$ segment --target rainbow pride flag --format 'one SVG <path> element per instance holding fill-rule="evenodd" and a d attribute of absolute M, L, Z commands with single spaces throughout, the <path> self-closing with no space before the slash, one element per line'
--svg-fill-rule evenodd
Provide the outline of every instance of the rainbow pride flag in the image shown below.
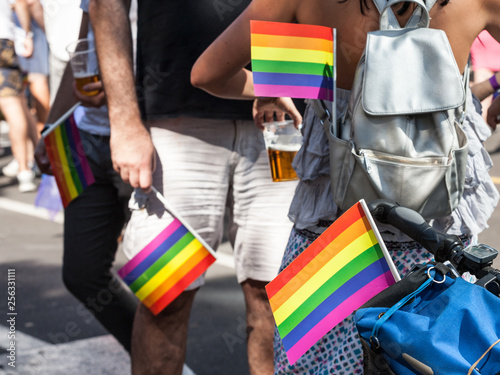
<path fill-rule="evenodd" d="M 178 296 L 195 280 L 206 271 L 216 259 L 213 251 L 203 240 L 198 238 L 178 218 L 174 218 L 172 222 L 134 257 L 119 270 L 118 274 L 133 292 L 155 316 L 160 312 Z"/>
<path fill-rule="evenodd" d="M 301 356 L 329 331 L 355 310 L 371 298 L 400 279 L 396 269 L 382 241 L 363 199 L 348 210 L 339 218 L 302 253 L 272 281 L 266 287 L 267 293 L 282 342 L 291 364 L 295 363 Z"/>
<path fill-rule="evenodd" d="M 75 122 L 74 111 L 79 105 L 79 103 L 59 119 L 42 134 L 52 169 L 61 197 L 63 205 L 66 208 L 71 201 L 81 194 L 84 189 L 95 181 L 82 146 L 80 135 Z"/>
<path fill-rule="evenodd" d="M 328 27 L 313 25 L 260 21 L 252 20 L 250 24 L 251 28 L 251 55 L 255 96 L 272 97 L 282 97 L 321 99 L 330 101 L 334 101 L 335 73 L 334 56 L 335 30 Z"/>

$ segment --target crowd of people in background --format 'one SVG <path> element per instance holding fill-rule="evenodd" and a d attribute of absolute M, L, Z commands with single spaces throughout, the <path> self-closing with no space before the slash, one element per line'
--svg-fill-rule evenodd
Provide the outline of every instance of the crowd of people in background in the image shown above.
<path fill-rule="evenodd" d="M 150 189 L 155 186 L 214 250 L 219 246 L 225 228 L 233 248 L 237 279 L 244 294 L 247 312 L 247 347 L 250 375 L 287 374 L 362 373 L 362 353 L 351 318 L 346 319 L 293 366 L 287 362 L 266 295 L 265 285 L 293 260 L 341 214 L 331 198 L 328 165 L 328 145 L 317 116 L 309 106 L 304 110 L 287 99 L 254 99 L 252 78 L 245 67 L 250 62 L 249 21 L 266 15 L 269 20 L 327 25 L 338 28 L 339 39 L 355 45 L 347 36 L 352 23 L 368 26 L 378 16 L 370 1 L 352 0 L 337 2 L 314 0 L 304 7 L 299 0 L 285 1 L 258 0 L 233 2 L 230 11 L 214 6 L 213 2 L 196 0 L 139 2 L 137 9 L 125 0 L 71 0 L 44 7 L 42 0 L 0 0 L 0 111 L 8 125 L 13 159 L 2 168 L 3 175 L 17 179 L 20 192 L 37 191 L 37 174 L 51 172 L 40 134 L 46 123 L 52 123 L 77 102 L 83 103 L 77 125 L 84 141 L 92 146 L 87 156 L 96 181 L 65 209 L 63 279 L 68 289 L 132 355 L 132 374 L 181 374 L 187 349 L 189 315 L 196 293 L 206 281 L 201 276 L 156 317 L 130 294 L 111 270 L 122 230 L 126 226 L 123 248 L 129 260 L 170 223 L 172 217 Z M 487 33 L 461 38 L 463 32 L 452 28 L 441 10 L 457 5 L 442 1 L 433 10 L 432 22 L 450 32 L 453 47 L 463 72 L 470 51 L 452 37 L 471 41 L 474 78 L 466 122 L 467 134 L 477 153 L 470 156 L 468 189 L 460 206 L 452 216 L 435 220 L 435 226 L 461 236 L 465 244 L 476 241 L 498 201 L 498 192 L 486 178 L 491 160 L 480 151 L 490 132 L 481 120 L 481 100 L 484 118 L 493 131 L 500 120 L 500 100 L 493 96 L 500 88 L 500 45 Z M 270 177 L 268 158 L 261 132 L 252 119 L 270 113 L 280 117 L 284 112 L 303 125 L 304 141 L 294 163 L 300 181 L 273 183 Z M 66 45 L 83 37 L 95 40 L 99 60 L 100 80 L 83 89 L 99 93 L 93 96 L 84 95 L 75 88 Z M 403 274 L 415 263 L 430 261 L 432 256 L 416 243 L 408 241 L 400 232 L 384 231 L 387 246 Z M 337 101 L 338 114 L 348 103 L 355 63 L 339 54 Z M 500 40 L 500 26 L 486 16 L 477 17 L 473 30 L 492 29 Z M 91 302 L 104 290 L 111 290 L 112 302 L 98 308 Z M 473 0 L 469 0 L 457 8 L 464 18 L 487 12 L 471 11 Z"/>
<path fill-rule="evenodd" d="M 28 106 L 26 91 L 31 85 L 27 86 L 29 70 L 36 74 L 45 67 L 39 66 L 39 61 L 43 65 L 42 47 L 37 48 L 39 52 L 35 55 L 35 31 L 37 35 L 36 43 L 42 46 L 44 41 L 43 31 L 40 27 L 34 28 L 35 21 L 32 22 L 30 6 L 26 0 L 20 0 L 12 3 L 8 0 L 3 0 L 0 4 L 0 36 L 1 40 L 0 55 L 1 82 L 0 89 L 0 110 L 9 127 L 9 136 L 14 159 L 2 169 L 4 175 L 17 178 L 20 192 L 36 191 L 37 186 L 35 182 L 35 165 L 33 157 L 34 148 L 39 137 L 36 126 L 36 121 Z M 43 107 L 40 111 L 40 115 L 44 116 Z"/>

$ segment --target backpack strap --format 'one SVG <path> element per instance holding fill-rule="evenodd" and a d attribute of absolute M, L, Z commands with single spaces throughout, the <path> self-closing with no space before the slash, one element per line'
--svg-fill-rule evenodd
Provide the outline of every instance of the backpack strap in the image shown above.
<path fill-rule="evenodd" d="M 401 28 L 397 19 L 391 7 L 399 3 L 408 2 L 414 3 L 418 5 L 410 18 L 404 27 L 405 28 L 413 28 L 428 27 L 430 19 L 429 14 L 429 10 L 433 7 L 437 0 L 424 0 L 413 0 L 373 0 L 374 4 L 381 15 L 380 18 L 380 30 L 397 29 Z"/>
<path fill-rule="evenodd" d="M 374 3 L 376 7 L 380 14 L 381 14 L 385 7 L 389 4 L 391 4 L 389 6 L 395 5 L 397 3 L 405 2 L 409 1 L 411 2 L 415 2 L 424 7 L 429 11 L 434 6 L 437 1 L 438 0 L 414 0 L 416 1 L 408 0 L 373 0 Z"/>
<path fill-rule="evenodd" d="M 310 99 L 312 100 L 308 100 L 315 112 L 321 123 L 331 125 L 333 122 L 333 115 L 323 100 L 319 99 Z"/>
<path fill-rule="evenodd" d="M 469 59 L 464 70 L 463 79 L 464 88 L 465 92 L 465 99 L 464 103 L 462 107 L 462 111 L 463 111 L 459 120 L 460 125 L 462 125 L 465 119 L 465 114 L 466 116 L 467 109 L 468 91 L 470 91 L 470 79 L 471 59 L 469 55 Z"/>

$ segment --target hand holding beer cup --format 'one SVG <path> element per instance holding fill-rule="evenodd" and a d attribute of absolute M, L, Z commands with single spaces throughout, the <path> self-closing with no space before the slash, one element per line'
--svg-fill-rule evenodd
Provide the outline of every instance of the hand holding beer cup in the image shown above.
<path fill-rule="evenodd" d="M 68 45 L 67 50 L 70 57 L 70 63 L 75 80 L 77 89 L 82 95 L 89 96 L 97 95 L 100 91 L 98 90 L 94 90 L 88 91 L 83 89 L 84 86 L 91 83 L 99 82 L 99 75 L 98 62 L 94 42 L 92 39 L 81 39 Z"/>
<path fill-rule="evenodd" d="M 256 125 L 259 129 L 264 130 L 263 124 L 266 122 L 271 122 L 275 120 L 280 122 L 285 121 L 285 114 L 288 114 L 293 121 L 297 129 L 302 122 L 302 117 L 300 113 L 297 109 L 293 101 L 290 97 L 280 97 L 276 98 L 270 97 L 259 97 L 254 100 L 252 111 L 253 118 Z"/>
<path fill-rule="evenodd" d="M 91 107 L 98 108 L 107 104 L 107 100 L 103 89 L 103 85 L 102 81 L 99 81 L 86 84 L 81 89 L 87 93 L 83 95 L 78 88 L 76 80 L 72 84 L 73 94 L 78 101 L 85 107 Z M 87 92 L 96 92 L 98 93 L 92 96 L 88 96 Z"/>
<path fill-rule="evenodd" d="M 297 180 L 298 176 L 292 166 L 293 160 L 302 143 L 302 135 L 299 129 L 295 128 L 293 119 L 285 121 L 280 121 L 264 123 L 264 130 L 263 134 L 268 153 L 272 179 L 275 182 Z"/>

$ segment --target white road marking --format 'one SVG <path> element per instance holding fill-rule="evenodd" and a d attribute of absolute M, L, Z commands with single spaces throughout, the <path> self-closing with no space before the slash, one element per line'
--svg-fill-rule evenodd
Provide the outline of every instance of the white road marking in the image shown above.
<path fill-rule="evenodd" d="M 2 197 L 0 197 L 0 209 L 2 209 L 13 212 L 30 216 L 54 222 L 60 224 L 64 223 L 64 214 L 61 212 L 57 213 L 54 218 L 51 218 L 51 214 L 47 209 L 36 207 L 34 205 L 21 202 Z"/>
<path fill-rule="evenodd" d="M 6 327 L 0 324 L 0 347 L 8 351 L 0 357 L 0 375 L 7 375 L 13 374 L 34 375 L 44 374 L 63 375 L 79 373 L 91 375 L 118 374 L 130 374 L 130 359 L 128 354 L 120 345 L 112 335 L 106 335 L 54 345 L 16 330 L 14 339 L 7 339 L 10 330 Z M 15 343 L 15 369 L 7 363 L 12 360 L 8 358 L 11 340 Z M 188 366 L 184 364 L 183 375 L 196 375 Z"/>
<path fill-rule="evenodd" d="M 48 345 L 48 343 L 26 334 L 21 332 L 16 329 L 14 333 L 15 335 L 16 347 L 18 343 L 20 347 L 23 351 L 26 350 L 30 350 L 39 348 Z M 3 325 L 0 325 L 0 347 L 5 349 L 9 348 L 10 344 L 9 332 L 9 328 Z M 7 316 L 8 319 L 11 316 Z"/>

